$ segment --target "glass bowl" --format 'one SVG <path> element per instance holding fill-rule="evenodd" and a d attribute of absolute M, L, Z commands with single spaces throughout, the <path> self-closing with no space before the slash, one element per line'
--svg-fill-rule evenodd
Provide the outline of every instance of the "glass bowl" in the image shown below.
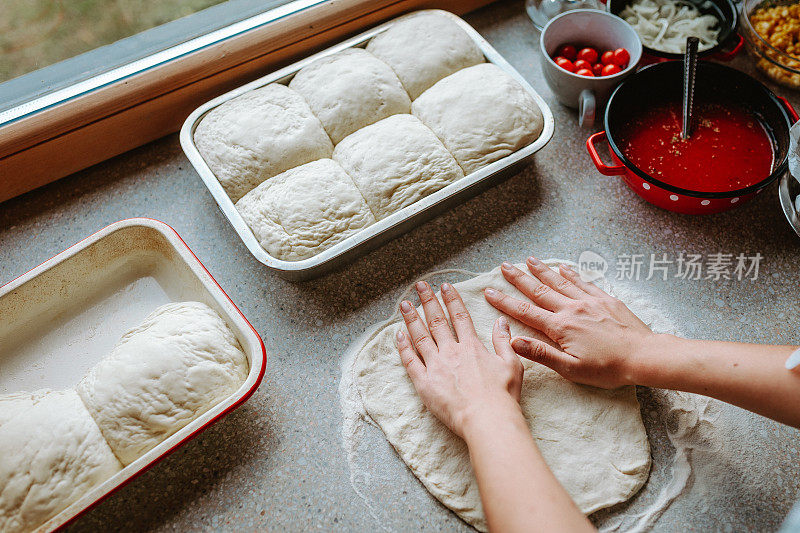
<path fill-rule="evenodd" d="M 800 55 L 796 56 L 778 48 L 769 41 L 767 36 L 759 32 L 761 24 L 753 22 L 752 17 L 755 12 L 761 8 L 788 6 L 799 4 L 798 0 L 745 0 L 742 9 L 742 16 L 740 22 L 741 32 L 745 40 L 748 50 L 755 60 L 758 69 L 779 84 L 794 89 L 800 89 Z M 800 19 L 797 26 L 800 27 Z"/>

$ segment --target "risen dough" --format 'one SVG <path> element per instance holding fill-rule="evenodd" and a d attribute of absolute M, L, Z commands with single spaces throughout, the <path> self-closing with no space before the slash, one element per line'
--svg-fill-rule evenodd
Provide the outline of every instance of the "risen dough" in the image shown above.
<path fill-rule="evenodd" d="M 238 389 L 247 376 L 248 363 L 233 333 L 216 312 L 206 305 L 198 302 L 182 302 L 161 306 L 148 316 L 141 325 L 126 333 L 108 356 L 93 367 L 78 385 L 77 391 L 114 452 L 123 464 L 129 464 Z"/>
<path fill-rule="evenodd" d="M 234 203 L 263 181 L 293 167 L 321 158 L 330 157 L 333 147 L 329 137 L 303 98 L 296 92 L 281 84 L 272 84 L 248 92 L 217 107 L 207 114 L 197 126 L 194 137 L 197 148 Z"/>
<path fill-rule="evenodd" d="M 538 138 L 543 128 L 543 119 L 541 111 L 533 99 L 519 83 L 497 66 L 485 63 L 463 69 L 439 81 L 415 100 L 412 105 L 412 113 L 436 133 L 461 166 L 465 174 L 469 174 L 531 143 Z"/>
<path fill-rule="evenodd" d="M 92 488 L 121 470 L 121 466 L 101 434 L 99 429 L 74 390 L 58 392 L 43 390 L 32 393 L 18 393 L 0 397 L 0 530 L 7 533 L 29 531 L 39 526 L 76 501 Z"/>
<path fill-rule="evenodd" d="M 398 114 L 356 131 L 336 146 L 333 157 L 352 178 L 377 219 L 381 219 L 463 177 L 463 172 L 453 157 L 445 148 L 432 131 L 410 114 Z"/>
<path fill-rule="evenodd" d="M 397 75 L 413 100 L 439 80 L 463 68 L 478 64 L 484 61 L 483 53 L 470 36 L 446 13 L 439 11 L 426 11 L 401 18 L 388 29 L 371 40 L 365 49 L 389 65 Z"/>
<path fill-rule="evenodd" d="M 295 261 L 311 257 L 375 222 L 375 218 L 351 179 L 337 163 L 329 159 L 322 159 L 290 170 L 267 181 L 249 193 L 237 203 L 236 207 L 262 247 L 274 257 L 289 261 Z"/>
<path fill-rule="evenodd" d="M 626 500 L 636 493 L 647 480 L 650 466 L 649 446 L 633 386 L 611 391 L 573 384 L 546 367 L 523 359 L 525 367 L 521 407 L 545 460 L 582 512 L 587 514 Z M 394 339 L 400 324 L 396 323 L 383 328 L 356 356 L 354 371 L 357 386 L 368 414 L 380 427 L 403 460 L 433 495 L 467 522 L 483 532 L 488 529 L 465 443 L 427 411 L 417 394 L 399 358 Z M 500 313 L 486 302 L 481 291 L 489 286 L 520 298 L 520 293 L 503 278 L 498 269 L 455 285 L 471 314 L 481 341 L 492 351 L 491 329 Z M 543 338 L 537 332 L 509 318 L 512 334 Z"/>
<path fill-rule="evenodd" d="M 363 49 L 351 48 L 316 61 L 299 71 L 288 85 L 304 96 L 310 107 L 320 120 L 335 144 L 354 131 L 391 115 L 399 113 L 409 113 L 410 99 L 397 76 L 387 65 Z"/>

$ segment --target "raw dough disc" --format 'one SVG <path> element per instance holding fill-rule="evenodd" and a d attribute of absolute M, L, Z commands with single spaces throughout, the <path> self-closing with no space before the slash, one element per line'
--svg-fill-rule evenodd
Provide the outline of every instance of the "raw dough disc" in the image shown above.
<path fill-rule="evenodd" d="M 301 95 L 285 86 L 273 83 L 225 102 L 208 113 L 197 126 L 194 137 L 197 148 L 231 199 L 234 203 L 265 180 L 294 167 L 322 158 L 330 157 L 333 146 L 319 119 L 315 116 Z"/>
<path fill-rule="evenodd" d="M 70 389 L 65 391 L 40 390 L 32 393 L 16 393 L 0 396 L 0 532 L 14 533 L 34 530 L 78 500 L 89 491 L 121 470 L 122 466 L 113 453 L 90 414 L 74 390 Z"/>
<path fill-rule="evenodd" d="M 413 100 L 439 80 L 461 69 L 484 62 L 484 57 L 482 51 L 469 35 L 463 30 L 449 13 L 431 10 L 405 16 L 397 20 L 389 29 L 373 38 L 367 45 L 366 50 L 388 64 L 397 75 Z"/>
<path fill-rule="evenodd" d="M 415 117 L 408 114 L 397 114 L 356 131 L 336 146 L 333 157 L 351 177 L 377 219 L 382 219 L 459 179 L 464 177 L 463 171 L 435 134 Z"/>
<path fill-rule="evenodd" d="M 330 159 L 322 159 L 289 170 L 263 183 L 236 203 L 236 207 L 260 244 L 271 255 L 281 260 L 297 261 L 311 257 L 357 233 L 376 221 L 372 212 L 351 178 L 339 164 Z"/>
<path fill-rule="evenodd" d="M 412 105 L 412 113 L 434 132 L 453 155 L 467 175 L 532 143 L 540 136 L 544 126 L 544 119 L 541 111 L 533 98 L 520 83 L 496 65 L 489 63 L 482 63 L 458 71 L 440 80 L 416 99 Z"/>
<path fill-rule="evenodd" d="M 582 511 L 587 514 L 630 499 L 647 481 L 651 462 L 648 441 L 633 386 L 610 391 L 573 384 L 544 366 L 523 359 L 525 370 L 521 405 L 531 430 L 548 465 Z M 394 323 L 381 330 L 355 356 L 354 377 L 366 411 L 382 430 L 399 455 L 432 495 L 478 530 L 487 531 L 487 526 L 466 445 L 426 410 L 407 375 L 397 352 L 394 339 L 399 323 Z M 520 297 L 520 293 L 503 278 L 498 269 L 454 285 L 462 296 L 471 314 L 481 341 L 491 350 L 491 329 L 500 313 L 487 303 L 481 293 L 487 286 Z M 539 333 L 510 318 L 511 333 L 543 338 Z"/>
<path fill-rule="evenodd" d="M 182 302 L 163 305 L 146 317 L 142 324 L 128 331 L 115 346 L 110 354 L 91 369 L 77 386 L 77 391 L 109 445 L 122 464 L 128 465 L 237 390 L 247 377 L 248 362 L 234 334 L 216 311 L 201 302 Z"/>

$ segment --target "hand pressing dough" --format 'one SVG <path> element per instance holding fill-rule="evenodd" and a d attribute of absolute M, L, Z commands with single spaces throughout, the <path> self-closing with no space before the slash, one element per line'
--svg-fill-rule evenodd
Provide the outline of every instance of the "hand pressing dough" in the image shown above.
<path fill-rule="evenodd" d="M 320 59 L 299 71 L 288 85 L 303 96 L 335 144 L 354 131 L 394 114 L 409 113 L 411 102 L 397 75 L 384 63 L 365 50 L 358 48 L 352 48 Z"/>
<path fill-rule="evenodd" d="M 112 452 L 94 421 L 74 390 L 58 392 L 42 390 L 32 393 L 17 393 L 0 397 L 0 531 L 7 533 L 29 531 L 35 529 L 79 499 L 91 489 L 120 471 L 122 466 Z"/>
<path fill-rule="evenodd" d="M 245 380 L 248 372 L 248 362 L 233 333 L 216 312 L 206 305 L 198 302 L 181 302 L 161 306 L 147 317 L 142 324 L 126 333 L 108 356 L 91 369 L 78 385 L 77 391 L 115 454 L 124 465 L 129 464 L 238 389 Z"/>
<path fill-rule="evenodd" d="M 441 11 L 426 11 L 401 18 L 388 29 L 375 37 L 368 43 L 366 50 L 389 65 L 396 74 L 413 100 L 439 80 L 461 69 L 484 62 L 483 53 L 470 36 L 447 14 Z"/>
<path fill-rule="evenodd" d="M 375 218 L 350 177 L 337 163 L 329 159 L 322 159 L 290 170 L 267 181 L 249 193 L 237 203 L 236 207 L 262 247 L 272 256 L 287 261 L 296 261 L 311 257 L 332 246 L 375 222 Z"/>
<path fill-rule="evenodd" d="M 439 137 L 461 166 L 465 174 L 469 174 L 528 145 L 538 138 L 543 128 L 543 116 L 537 104 L 519 83 L 497 66 L 485 63 L 461 70 L 439 81 L 415 100 L 412 105 L 412 112 Z"/>
<path fill-rule="evenodd" d="M 610 391 L 571 383 L 547 367 L 522 359 L 525 368 L 521 405 L 531 431 L 546 462 L 582 512 L 587 514 L 629 499 L 643 486 L 647 479 L 651 462 L 648 441 L 633 386 Z M 356 356 L 354 371 L 357 386 L 367 413 L 377 423 L 400 456 L 433 496 L 478 530 L 486 532 L 487 526 L 466 444 L 442 424 L 423 406 L 402 364 L 394 340 L 399 322 L 382 329 Z M 516 297 L 524 297 L 504 279 L 499 268 L 455 285 L 471 314 L 481 341 L 492 351 L 491 333 L 494 322 L 501 314 L 484 300 L 483 289 L 491 287 Z M 512 334 L 543 338 L 540 334 L 509 317 Z"/>
<path fill-rule="evenodd" d="M 410 114 L 398 114 L 361 129 L 348 136 L 336 146 L 333 157 L 351 177 L 365 199 L 375 217 L 379 220 L 463 177 L 463 172 L 453 157 L 445 148 L 432 131 Z"/>
<path fill-rule="evenodd" d="M 197 126 L 194 137 L 197 148 L 234 203 L 265 180 L 293 167 L 318 159 L 330 157 L 333 146 L 319 119 L 314 115 L 305 100 L 296 92 L 283 85 L 272 84 L 246 93 L 222 104 L 208 113 Z"/>

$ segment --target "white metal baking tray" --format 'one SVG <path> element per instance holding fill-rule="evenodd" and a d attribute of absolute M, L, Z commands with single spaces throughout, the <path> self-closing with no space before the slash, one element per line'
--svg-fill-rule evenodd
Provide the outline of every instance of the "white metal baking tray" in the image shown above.
<path fill-rule="evenodd" d="M 237 391 L 58 514 L 36 531 L 50 531 L 66 525 L 248 399 L 261 382 L 265 369 L 266 353 L 262 340 L 246 319 L 175 231 L 165 223 L 149 219 L 138 218 L 117 222 L 103 229 L 0 288 L 0 394 L 44 388 L 63 389 L 75 386 L 87 371 L 107 354 L 124 333 L 160 305 L 174 301 L 200 301 L 215 309 L 231 328 L 248 358 L 249 372 L 246 380 Z"/>
<path fill-rule="evenodd" d="M 512 66 L 475 30 L 461 18 L 446 11 L 441 11 L 458 23 L 482 50 L 487 61 L 495 64 L 516 79 L 533 98 L 541 110 L 544 121 L 543 132 L 533 143 L 398 211 L 313 257 L 298 261 L 286 261 L 273 257 L 263 249 L 198 151 L 194 142 L 194 131 L 204 116 L 215 107 L 246 92 L 274 82 L 287 84 L 297 71 L 318 59 L 352 47 L 363 47 L 372 37 L 386 30 L 397 21 L 414 13 L 392 20 L 300 61 L 222 95 L 200 106 L 185 121 L 180 133 L 180 141 L 184 151 L 211 193 L 223 214 L 230 222 L 254 257 L 281 276 L 291 280 L 301 280 L 315 277 L 340 266 L 390 240 L 513 174 L 550 140 L 554 131 L 554 120 L 551 110 L 542 98 Z"/>

